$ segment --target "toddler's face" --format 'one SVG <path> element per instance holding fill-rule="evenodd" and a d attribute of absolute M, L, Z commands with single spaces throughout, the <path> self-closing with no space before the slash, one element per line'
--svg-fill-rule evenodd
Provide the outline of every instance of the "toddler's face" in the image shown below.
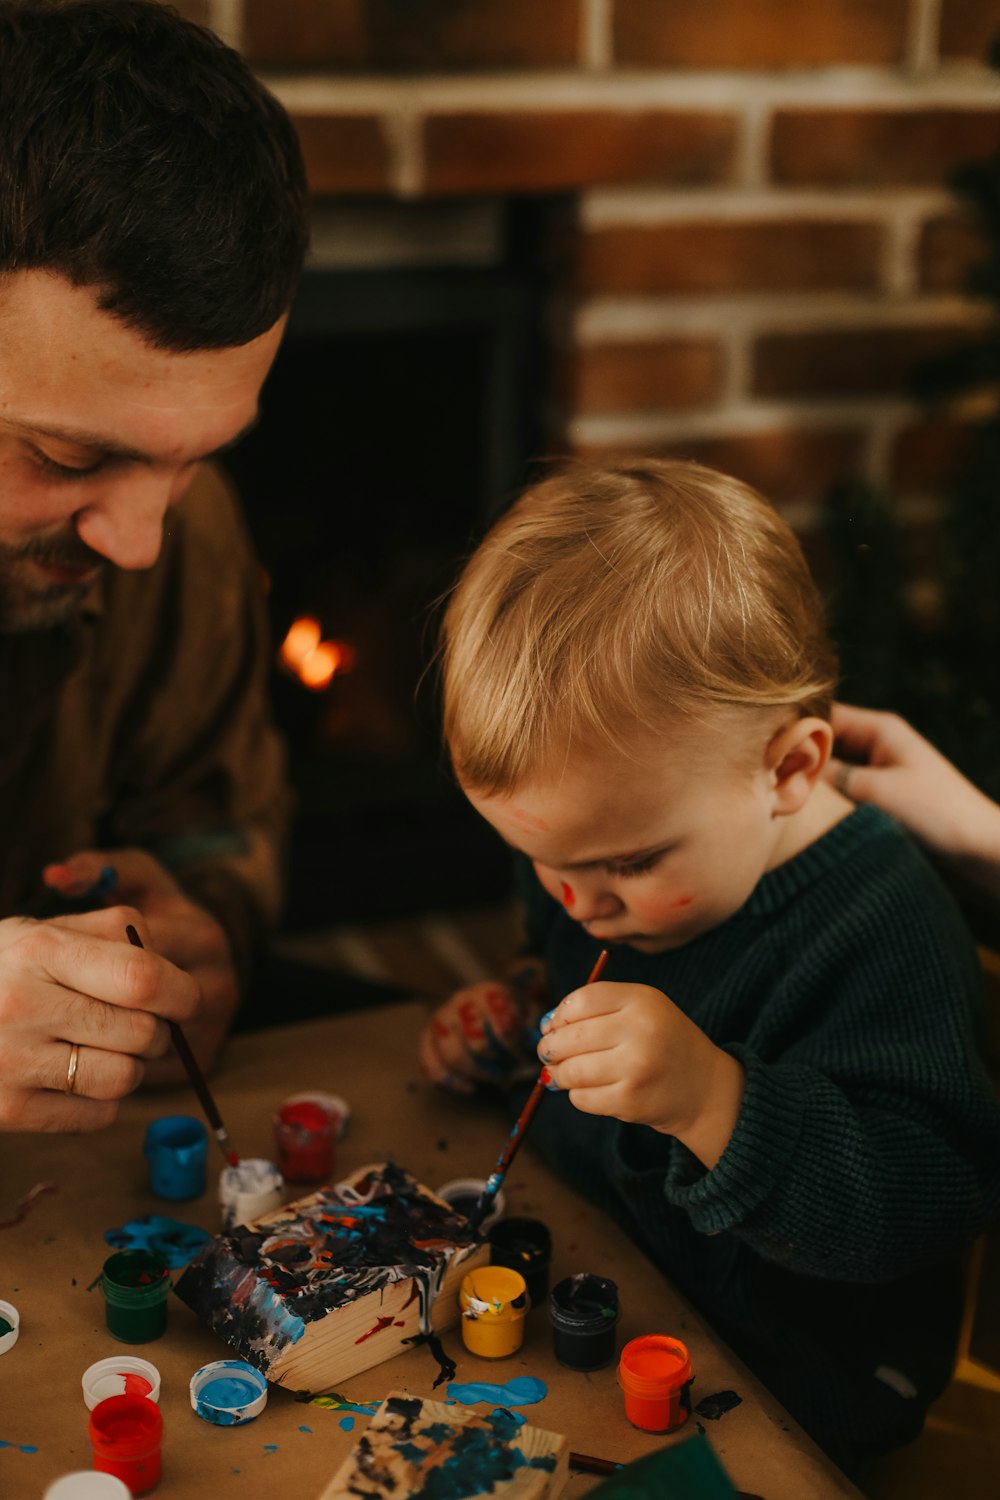
<path fill-rule="evenodd" d="M 789 819 L 778 814 L 772 774 L 765 763 L 765 734 L 758 769 L 748 764 L 745 739 L 733 754 L 718 735 L 687 736 L 676 744 L 644 755 L 641 763 L 606 752 L 573 759 L 561 775 L 522 787 L 515 795 L 485 796 L 467 791 L 474 806 L 512 847 L 528 855 L 544 888 L 596 939 L 625 944 L 650 954 L 680 946 L 724 921 L 742 906 L 763 874 L 784 860 Z"/>

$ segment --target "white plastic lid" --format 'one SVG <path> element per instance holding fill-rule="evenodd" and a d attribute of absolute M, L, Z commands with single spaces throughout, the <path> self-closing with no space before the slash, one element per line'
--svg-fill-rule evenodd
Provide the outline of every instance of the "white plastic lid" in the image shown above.
<path fill-rule="evenodd" d="M 436 1190 L 437 1196 L 454 1205 L 455 1200 L 470 1198 L 478 1200 L 487 1184 L 484 1178 L 463 1178 L 451 1181 Z M 506 1200 L 501 1186 L 494 1199 L 492 1207 L 479 1227 L 479 1233 L 485 1233 L 506 1211 Z"/>
<path fill-rule="evenodd" d="M 192 1408 L 199 1417 L 214 1424 L 228 1426 L 244 1424 L 256 1418 L 266 1405 L 268 1393 L 267 1380 L 261 1372 L 246 1362 L 235 1360 L 219 1360 L 200 1368 L 191 1378 L 189 1389 Z M 256 1392 L 250 1399 L 243 1399 L 243 1393 Z"/>
<path fill-rule="evenodd" d="M 0 1300 L 0 1318 L 10 1326 L 9 1331 L 0 1336 L 0 1355 L 9 1351 L 17 1341 L 19 1333 L 20 1314 L 13 1304 Z"/>
<path fill-rule="evenodd" d="M 219 1183 L 219 1196 L 223 1211 L 224 1227 L 251 1222 L 281 1205 L 285 1194 L 284 1178 L 274 1163 L 263 1159 L 243 1158 L 237 1167 L 227 1166 L 221 1173 Z"/>
<path fill-rule="evenodd" d="M 106 1358 L 95 1363 L 86 1370 L 82 1378 L 84 1400 L 88 1409 L 93 1410 L 98 1403 L 110 1397 L 125 1394 L 143 1395 L 157 1403 L 160 1392 L 161 1378 L 158 1369 L 150 1362 L 135 1356 L 122 1355 Z"/>
<path fill-rule="evenodd" d="M 90 1470 L 72 1472 L 57 1479 L 44 1493 L 43 1500 L 131 1500 L 131 1492 L 122 1480 L 111 1474 Z"/>

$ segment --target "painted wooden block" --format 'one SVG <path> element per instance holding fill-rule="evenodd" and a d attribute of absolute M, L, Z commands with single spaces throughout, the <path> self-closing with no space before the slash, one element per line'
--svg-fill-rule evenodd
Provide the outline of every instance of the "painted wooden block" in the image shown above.
<path fill-rule="evenodd" d="M 399 1353 L 408 1338 L 452 1328 L 459 1320 L 458 1289 L 465 1272 L 488 1261 L 488 1247 L 464 1217 L 392 1162 L 368 1166 L 334 1188 L 325 1188 L 245 1226 L 237 1226 L 212 1240 L 190 1264 L 175 1286 L 177 1294 L 244 1359 L 262 1371 L 268 1379 L 300 1393 L 321 1394 L 336 1390 L 344 1380 Z"/>
<path fill-rule="evenodd" d="M 568 1478 L 568 1445 L 565 1437 L 521 1424 L 511 1412 L 499 1408 L 488 1414 L 394 1392 L 381 1404 L 351 1454 L 317 1500 L 418 1500 L 422 1497 L 460 1497 L 464 1500 L 553 1500 L 562 1494 Z"/>

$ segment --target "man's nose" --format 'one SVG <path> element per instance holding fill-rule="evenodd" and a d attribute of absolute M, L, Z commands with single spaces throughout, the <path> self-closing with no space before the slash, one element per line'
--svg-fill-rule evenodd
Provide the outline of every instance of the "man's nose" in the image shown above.
<path fill-rule="evenodd" d="M 161 547 L 164 517 L 168 508 L 177 497 L 178 479 L 176 474 L 149 470 L 140 474 L 132 473 L 109 482 L 74 518 L 77 534 L 85 544 L 123 570 L 147 569 L 156 562 Z"/>

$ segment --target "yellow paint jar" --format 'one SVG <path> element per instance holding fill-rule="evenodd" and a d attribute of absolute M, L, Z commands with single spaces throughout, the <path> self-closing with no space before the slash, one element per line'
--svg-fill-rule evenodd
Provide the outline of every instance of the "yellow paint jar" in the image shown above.
<path fill-rule="evenodd" d="M 472 1353 L 483 1358 L 501 1358 L 516 1352 L 522 1345 L 528 1300 L 525 1279 L 517 1271 L 501 1266 L 486 1266 L 467 1273 L 461 1283 L 460 1302 L 462 1317 L 461 1329 L 464 1345 Z"/>

